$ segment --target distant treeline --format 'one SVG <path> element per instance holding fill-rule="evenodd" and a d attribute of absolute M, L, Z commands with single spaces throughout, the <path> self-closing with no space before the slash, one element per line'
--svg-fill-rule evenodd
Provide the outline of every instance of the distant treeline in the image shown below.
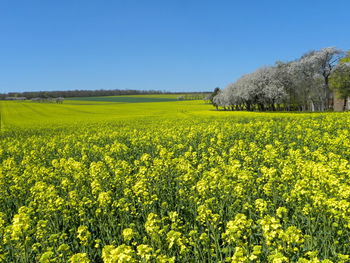
<path fill-rule="evenodd" d="M 191 97 L 198 97 L 199 99 L 201 94 L 207 94 L 204 92 L 188 92 L 190 93 L 182 92 L 173 92 L 154 90 L 122 90 L 116 89 L 114 90 L 78 90 L 56 91 L 44 91 L 22 92 L 12 92 L 4 94 L 0 94 L 0 99 L 4 99 L 7 97 L 24 97 L 28 99 L 35 98 L 54 98 L 61 97 L 65 98 L 76 97 L 85 97 L 108 96 L 132 95 L 155 94 L 191 94 Z M 188 97 L 184 99 L 189 99 Z"/>
<path fill-rule="evenodd" d="M 311 51 L 292 61 L 284 62 L 277 61 L 274 66 L 267 66 L 260 68 L 255 71 L 242 76 L 234 82 L 228 85 L 224 90 L 216 89 L 208 98 L 217 109 L 220 107 L 226 110 L 271 111 L 317 111 L 321 112 L 328 111 L 350 110 L 350 51 L 346 53 L 343 51 L 334 47 L 330 47 Z"/>
<path fill-rule="evenodd" d="M 83 97 L 106 96 L 130 95 L 147 94 L 162 94 L 166 92 L 155 90 L 121 90 L 115 89 L 117 90 L 78 90 L 56 91 L 44 91 L 22 92 L 12 92 L 5 94 L 0 94 L 0 99 L 4 99 L 7 97 L 25 97 L 29 99 L 34 98 L 39 98 L 37 97 L 43 98 L 62 97 L 66 98 L 71 97 Z"/>

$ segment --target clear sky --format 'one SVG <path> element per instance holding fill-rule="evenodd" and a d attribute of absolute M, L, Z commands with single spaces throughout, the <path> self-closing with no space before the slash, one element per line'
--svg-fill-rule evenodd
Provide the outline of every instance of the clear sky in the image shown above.
<path fill-rule="evenodd" d="M 88 89 L 150 89 L 172 91 L 209 91 L 218 86 L 222 88 L 239 78 L 242 74 L 250 72 L 261 66 L 274 64 L 276 60 L 292 60 L 313 49 L 334 46 L 345 50 L 350 49 L 350 1 L 296 0 L 291 1 L 253 0 L 222 1 L 188 0 L 93 0 L 0 0 L 0 93 L 24 91 Z"/>

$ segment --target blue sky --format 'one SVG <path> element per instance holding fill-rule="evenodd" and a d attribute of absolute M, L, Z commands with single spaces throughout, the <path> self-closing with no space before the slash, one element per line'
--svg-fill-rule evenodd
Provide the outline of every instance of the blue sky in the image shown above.
<path fill-rule="evenodd" d="M 292 60 L 313 49 L 334 46 L 345 50 L 350 49 L 349 40 L 350 21 L 349 17 L 350 1 L 297 0 L 291 1 L 276 1 L 244 0 L 238 1 L 150 0 L 96 1 L 84 0 L 34 0 L 28 1 L 0 0 L 0 92 L 11 92 L 48 90 L 99 89 L 150 89 L 172 91 L 211 91 L 217 86 L 222 88 L 242 75 L 250 72 L 261 66 L 274 64 L 276 60 Z"/>

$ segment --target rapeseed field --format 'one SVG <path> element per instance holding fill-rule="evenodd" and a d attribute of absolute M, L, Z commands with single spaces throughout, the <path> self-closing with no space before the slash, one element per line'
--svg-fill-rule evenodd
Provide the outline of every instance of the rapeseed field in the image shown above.
<path fill-rule="evenodd" d="M 262 113 L 213 111 L 211 106 L 195 101 L 120 104 L 86 101 L 66 101 L 63 105 L 22 102 L 1 102 L 0 181 L 0 262 L 69 262 L 73 263 L 102 262 L 303 262 L 350 262 L 350 152 L 350 113 Z"/>

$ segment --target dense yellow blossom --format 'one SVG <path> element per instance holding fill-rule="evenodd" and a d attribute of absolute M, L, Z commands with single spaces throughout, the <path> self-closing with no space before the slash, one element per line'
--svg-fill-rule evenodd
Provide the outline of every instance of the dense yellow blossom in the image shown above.
<path fill-rule="evenodd" d="M 350 262 L 350 252 L 350 120 L 349 113 L 326 113 L 320 114 L 205 112 L 186 114 L 180 110 L 203 106 L 186 102 L 174 115 L 147 115 L 147 111 L 138 112 L 139 117 L 94 119 L 62 122 L 47 117 L 42 124 L 34 120 L 35 125 L 26 120 L 15 122 L 0 134 L 0 262 L 181 262 L 269 262 L 273 263 L 294 262 Z"/>

